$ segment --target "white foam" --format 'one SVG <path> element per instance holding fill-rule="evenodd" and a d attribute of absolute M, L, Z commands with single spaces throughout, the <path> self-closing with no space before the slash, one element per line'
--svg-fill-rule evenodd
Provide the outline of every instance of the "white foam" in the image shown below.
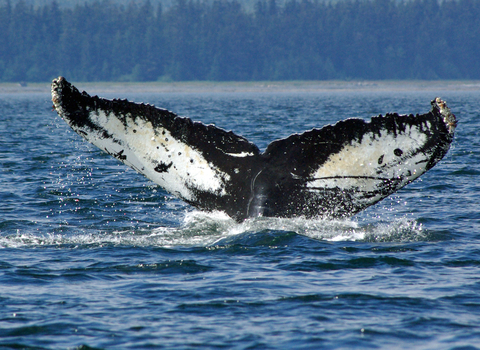
<path fill-rule="evenodd" d="M 241 223 L 236 222 L 225 214 L 220 212 L 208 213 L 200 211 L 193 211 L 186 214 L 181 224 L 176 227 L 164 226 L 151 229 L 128 230 L 108 232 L 94 231 L 74 233 L 50 233 L 44 234 L 21 232 L 12 235 L 0 236 L 0 248 L 11 248 L 52 246 L 66 246 L 75 248 L 89 246 L 101 247 L 108 245 L 120 246 L 175 247 L 204 247 L 213 246 L 227 238 L 231 239 L 246 233 L 262 235 L 262 231 L 274 231 L 293 232 L 317 240 L 322 240 L 334 242 L 348 241 L 391 242 L 421 241 L 427 239 L 426 235 L 421 225 L 414 220 L 403 217 L 388 223 L 373 223 L 361 224 L 353 219 L 339 220 L 309 219 L 301 218 L 288 219 L 263 217 L 247 220 Z"/>

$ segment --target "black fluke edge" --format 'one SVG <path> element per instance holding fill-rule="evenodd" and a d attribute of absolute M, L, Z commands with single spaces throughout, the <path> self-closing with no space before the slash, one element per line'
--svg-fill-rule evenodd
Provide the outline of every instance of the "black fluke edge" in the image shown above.
<path fill-rule="evenodd" d="M 444 102 L 438 98 L 431 101 L 432 107 L 428 113 L 417 115 L 399 115 L 395 113 L 374 117 L 369 122 L 353 118 L 274 141 L 261 153 L 256 145 L 230 131 L 179 117 L 172 112 L 149 105 L 130 102 L 126 100 L 108 100 L 79 91 L 62 77 L 52 81 L 52 101 L 57 112 L 76 132 L 100 148 L 161 185 L 168 191 L 199 209 L 223 211 L 238 221 L 257 216 L 295 217 L 299 216 L 337 218 L 350 216 L 381 200 L 417 178 L 441 160 L 447 152 L 453 139 L 456 119 Z M 149 139 L 138 135 L 154 135 Z"/>

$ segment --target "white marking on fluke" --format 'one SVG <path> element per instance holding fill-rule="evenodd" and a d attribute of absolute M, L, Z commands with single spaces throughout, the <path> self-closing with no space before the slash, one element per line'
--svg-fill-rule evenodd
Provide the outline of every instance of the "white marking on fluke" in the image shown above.
<path fill-rule="evenodd" d="M 436 164 L 447 152 L 452 142 L 457 121 L 444 101 L 439 98 L 433 99 L 431 112 L 415 116 L 392 114 L 372 118 L 370 122 L 354 118 L 272 142 L 262 154 L 257 147 L 244 138 L 211 125 L 206 125 L 179 117 L 172 112 L 149 105 L 133 103 L 126 100 L 108 100 L 82 93 L 61 77 L 52 81 L 52 100 L 56 111 L 73 129 L 88 141 L 158 184 L 174 195 L 201 209 L 223 211 L 240 221 L 250 216 L 309 217 L 341 217 L 350 216 L 381 200 L 417 178 Z"/>

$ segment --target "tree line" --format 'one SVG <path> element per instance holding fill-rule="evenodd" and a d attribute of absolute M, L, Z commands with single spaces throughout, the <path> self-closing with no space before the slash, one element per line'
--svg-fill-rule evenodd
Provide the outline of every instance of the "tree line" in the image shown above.
<path fill-rule="evenodd" d="M 480 0 L 346 0 L 334 2 L 321 2 L 313 0 L 288 0 L 280 6 L 273 0 L 259 0 L 252 10 L 247 10 L 236 0 L 203 2 L 192 0 L 176 0 L 166 9 L 149 1 L 119 5 L 109 1 L 86 2 L 71 8 L 62 8 L 54 1 L 41 7 L 32 7 L 21 0 L 13 5 L 8 1 L 0 7 L 0 82 L 44 82 L 61 75 L 75 81 L 156 81 L 211 80 L 215 81 L 359 79 L 480 79 Z"/>

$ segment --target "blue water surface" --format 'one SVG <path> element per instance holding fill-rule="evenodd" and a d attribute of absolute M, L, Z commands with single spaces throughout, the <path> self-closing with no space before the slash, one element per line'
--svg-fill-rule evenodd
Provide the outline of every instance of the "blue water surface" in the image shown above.
<path fill-rule="evenodd" d="M 283 349 L 480 349 L 480 166 L 478 89 L 464 89 L 461 85 L 456 89 L 366 89 L 302 91 L 208 92 L 169 93 L 135 92 L 106 96 L 148 102 L 243 135 L 263 149 L 273 140 L 350 117 L 368 117 L 389 112 L 424 113 L 430 109 L 429 102 L 438 95 L 446 100 L 459 121 L 454 143 L 446 157 L 423 177 L 387 199 L 346 221 L 260 218 L 237 223 L 221 213 L 203 213 L 174 198 L 153 183 L 82 140 L 52 111 L 49 93 L 0 93 L 0 349 Z"/>

